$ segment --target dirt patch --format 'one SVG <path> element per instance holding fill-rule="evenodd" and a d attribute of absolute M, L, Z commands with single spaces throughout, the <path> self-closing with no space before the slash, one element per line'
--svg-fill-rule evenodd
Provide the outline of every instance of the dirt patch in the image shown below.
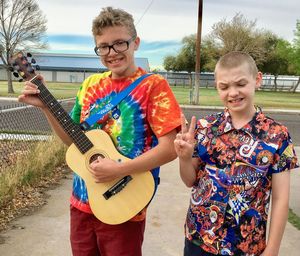
<path fill-rule="evenodd" d="M 60 184 L 61 179 L 67 178 L 71 171 L 67 166 L 61 166 L 63 167 L 58 167 L 52 172 L 50 176 L 41 178 L 35 185 L 29 187 L 24 186 L 19 188 L 17 193 L 12 200 L 8 202 L 1 208 L 0 213 L 0 244 L 4 242 L 1 238 L 1 232 L 10 228 L 21 228 L 19 227 L 15 227 L 10 224 L 13 220 L 22 216 L 30 215 L 38 209 L 47 203 L 47 197 L 46 191 L 54 188 Z"/>

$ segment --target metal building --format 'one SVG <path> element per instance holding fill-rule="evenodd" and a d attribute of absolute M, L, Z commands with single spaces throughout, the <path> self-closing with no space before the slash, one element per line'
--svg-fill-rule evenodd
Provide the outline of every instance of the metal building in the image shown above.
<path fill-rule="evenodd" d="M 41 53 L 37 53 L 32 56 L 36 60 L 36 64 L 40 67 L 40 73 L 45 77 L 46 81 L 59 82 L 82 82 L 85 78 L 94 73 L 103 72 L 107 70 L 103 65 L 100 60 L 98 56 L 83 54 L 59 54 Z M 148 72 L 150 71 L 149 63 L 147 58 L 135 58 L 136 65 L 144 69 Z M 0 80 L 7 80 L 6 71 L 2 68 L 0 71 Z M 1 61 L 0 67 L 2 63 Z"/>

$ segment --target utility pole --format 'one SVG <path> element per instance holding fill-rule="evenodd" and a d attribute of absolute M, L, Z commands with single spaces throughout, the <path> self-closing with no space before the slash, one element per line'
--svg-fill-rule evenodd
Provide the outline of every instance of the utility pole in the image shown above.
<path fill-rule="evenodd" d="M 203 4 L 203 0 L 199 0 L 198 9 L 198 25 L 197 29 L 196 46 L 196 56 L 195 75 L 195 83 L 194 102 L 192 102 L 196 105 L 200 104 L 199 103 L 199 96 L 200 78 L 200 55 L 201 41 L 202 23 Z"/>

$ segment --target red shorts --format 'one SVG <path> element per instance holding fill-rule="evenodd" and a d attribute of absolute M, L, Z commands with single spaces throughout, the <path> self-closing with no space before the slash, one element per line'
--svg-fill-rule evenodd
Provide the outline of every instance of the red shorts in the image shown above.
<path fill-rule="evenodd" d="M 73 256 L 142 256 L 142 248 L 145 226 L 145 220 L 141 221 L 128 221 L 124 223 L 116 225 L 109 225 L 101 222 L 92 214 L 85 213 L 71 206 L 70 217 L 71 229 L 70 237 Z"/>

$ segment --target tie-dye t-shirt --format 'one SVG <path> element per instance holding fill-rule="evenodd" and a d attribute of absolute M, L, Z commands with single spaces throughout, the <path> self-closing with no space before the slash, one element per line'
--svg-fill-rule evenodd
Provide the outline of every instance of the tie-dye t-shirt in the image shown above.
<path fill-rule="evenodd" d="M 123 155 L 132 159 L 140 155 L 154 147 L 158 142 L 158 138 L 179 127 L 181 110 L 166 80 L 160 75 L 153 74 L 146 78 L 126 97 L 115 108 L 109 112 L 100 120 L 91 127 L 91 129 L 102 129 L 109 134 L 113 141 L 117 150 Z M 77 123 L 80 123 L 90 116 L 97 113 L 121 91 L 146 72 L 140 68 L 132 76 L 122 79 L 111 79 L 111 72 L 107 72 L 90 76 L 83 83 L 77 95 L 76 101 L 71 114 L 72 119 Z M 73 192 L 71 198 L 71 204 L 78 209 L 88 213 L 92 213 L 88 203 L 88 199 L 87 190 L 84 182 L 78 175 L 74 174 L 73 183 Z M 159 171 L 156 168 L 153 172 Z"/>
<path fill-rule="evenodd" d="M 261 255 L 266 245 L 266 228 L 271 191 L 272 174 L 283 172 L 295 168 L 297 164 L 297 159 L 287 128 L 264 115 L 258 107 L 256 113 L 250 122 L 240 129 L 235 129 L 232 124 L 231 118 L 227 108 L 224 112 L 212 115 L 197 122 L 195 137 L 198 143 L 195 149 L 194 157 L 198 157 L 200 162 L 196 182 L 192 188 L 189 208 L 185 226 L 186 237 L 207 252 L 222 255 Z"/>

